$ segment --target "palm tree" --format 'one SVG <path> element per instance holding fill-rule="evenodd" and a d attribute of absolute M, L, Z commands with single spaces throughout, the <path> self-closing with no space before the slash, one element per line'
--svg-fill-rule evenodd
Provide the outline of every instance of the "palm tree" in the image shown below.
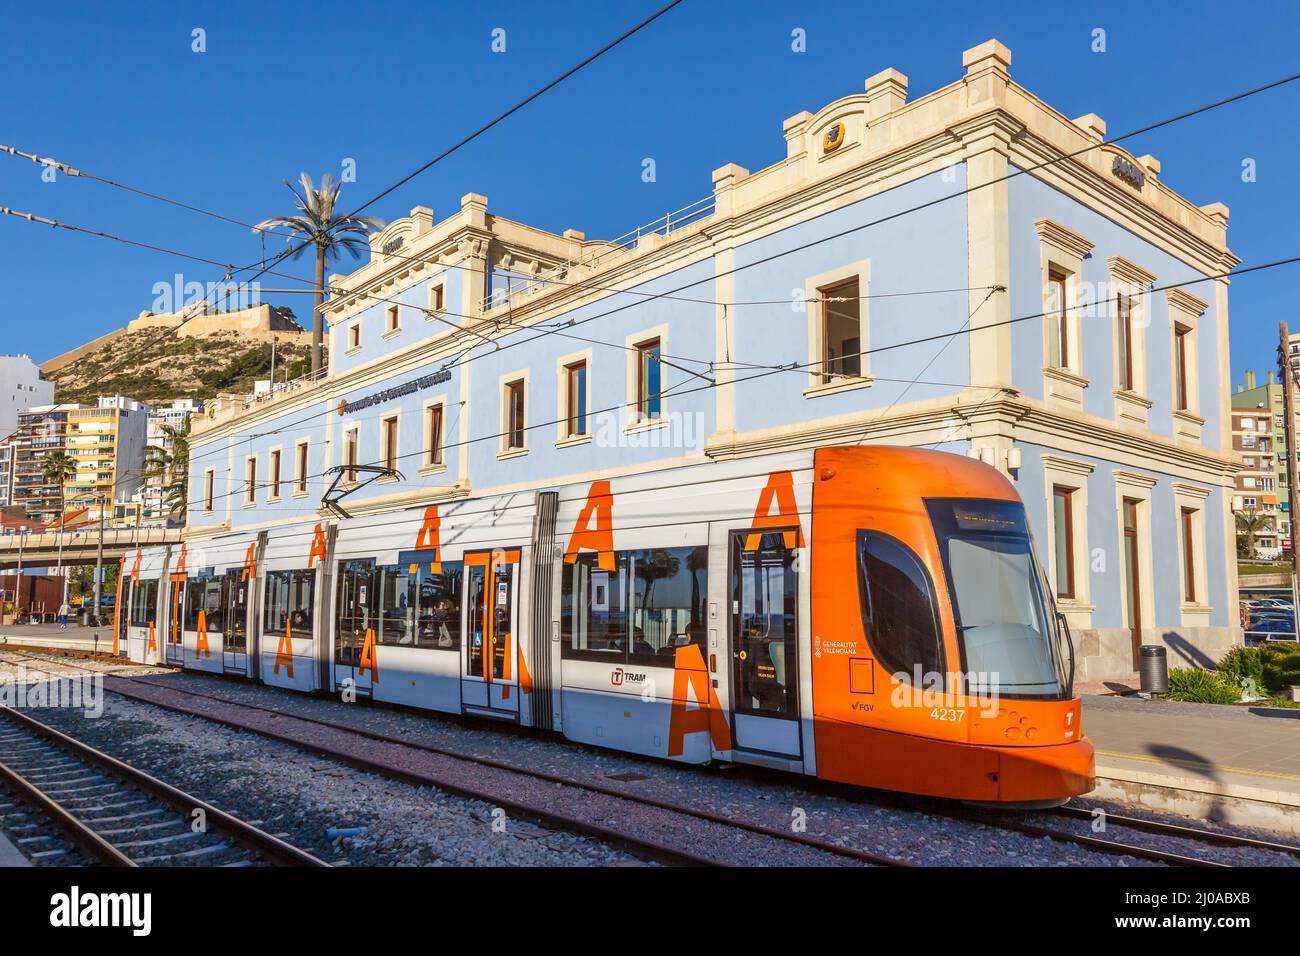
<path fill-rule="evenodd" d="M 1238 536 L 1245 536 L 1248 554 L 1252 558 L 1255 553 L 1255 543 L 1257 536 L 1268 527 L 1269 519 L 1267 515 L 1259 513 L 1253 510 L 1235 512 L 1234 515 Z"/>
<path fill-rule="evenodd" d="M 188 487 L 188 470 L 190 421 L 188 417 L 181 428 L 163 424 L 164 441 L 162 446 L 147 445 L 144 472 L 145 479 L 160 479 L 163 491 L 163 500 L 167 507 L 168 520 L 180 515 L 182 525 L 187 511 Z"/>
<path fill-rule="evenodd" d="M 255 232 L 284 229 L 290 232 L 286 242 L 293 249 L 291 257 L 296 261 L 309 245 L 315 247 L 315 297 L 311 354 L 311 366 L 313 377 L 320 372 L 323 331 L 322 311 L 326 263 L 339 257 L 340 250 L 347 250 L 355 260 L 359 258 L 362 250 L 369 251 L 368 234 L 384 227 L 383 221 L 373 217 L 363 216 L 338 215 L 337 205 L 342 183 L 334 181 L 331 174 L 323 174 L 319 190 L 315 188 L 309 173 L 301 172 L 299 182 L 301 189 L 297 189 L 287 180 L 283 181 L 293 195 L 299 215 L 268 218 L 253 227 Z"/>
<path fill-rule="evenodd" d="M 44 482 L 48 485 L 58 485 L 60 498 L 60 527 L 65 520 L 66 499 L 65 483 L 73 478 L 77 471 L 77 462 L 65 451 L 56 451 L 47 454 L 44 458 L 42 466 L 42 475 Z"/>

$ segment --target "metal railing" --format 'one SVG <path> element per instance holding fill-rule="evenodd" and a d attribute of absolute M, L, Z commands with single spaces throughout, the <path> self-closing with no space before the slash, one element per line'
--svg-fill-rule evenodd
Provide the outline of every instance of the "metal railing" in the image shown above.
<path fill-rule="evenodd" d="M 713 214 L 716 198 L 711 194 L 677 210 L 671 211 L 614 239 L 596 242 L 600 248 L 591 255 L 585 255 L 579 260 L 568 259 L 565 263 L 541 271 L 535 276 L 521 279 L 508 274 L 506 287 L 488 293 L 480 304 L 481 311 L 487 312 L 504 307 L 516 296 L 530 294 L 570 275 L 576 267 L 592 272 L 600 268 L 609 258 L 634 251 L 643 240 L 651 236 L 666 236 Z M 513 285 L 517 278 L 519 285 Z M 580 279 L 575 285 L 582 285 Z"/>

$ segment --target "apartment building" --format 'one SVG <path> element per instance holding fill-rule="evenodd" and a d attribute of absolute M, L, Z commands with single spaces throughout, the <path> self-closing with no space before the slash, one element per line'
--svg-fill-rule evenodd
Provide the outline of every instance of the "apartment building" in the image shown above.
<path fill-rule="evenodd" d="M 1237 474 L 1232 506 L 1237 524 L 1237 536 L 1244 544 L 1247 556 L 1269 559 L 1277 557 L 1290 537 L 1290 523 L 1283 424 L 1285 415 L 1283 387 L 1275 381 L 1274 373 L 1268 372 L 1265 384 L 1256 384 L 1255 372 L 1247 371 L 1231 402 L 1232 428 L 1232 448 L 1241 455 L 1242 470 Z"/>
<path fill-rule="evenodd" d="M 54 397 L 54 383 L 48 379 L 27 354 L 0 355 L 0 435 L 9 435 L 18 428 L 18 415 L 31 407 L 46 405 L 52 402 Z"/>

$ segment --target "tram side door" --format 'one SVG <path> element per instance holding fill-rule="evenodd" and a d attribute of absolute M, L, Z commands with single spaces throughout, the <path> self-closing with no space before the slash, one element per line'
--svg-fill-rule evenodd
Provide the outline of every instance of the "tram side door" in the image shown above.
<path fill-rule="evenodd" d="M 179 666 L 183 665 L 183 618 L 185 593 L 188 576 L 182 573 L 170 575 L 169 610 L 165 646 L 165 663 Z"/>
<path fill-rule="evenodd" d="M 743 762 L 745 753 L 782 760 L 802 759 L 799 688 L 798 631 L 799 560 L 798 529 L 763 531 L 733 531 L 730 536 L 729 587 L 732 734 L 736 759 Z"/>
<path fill-rule="evenodd" d="M 228 672 L 246 673 L 247 663 L 247 641 L 249 600 L 253 579 L 246 577 L 246 572 L 242 568 L 226 571 L 225 599 L 226 603 L 223 626 L 223 671 Z"/>
<path fill-rule="evenodd" d="M 341 690 L 349 680 L 352 688 L 359 696 L 369 696 L 372 692 L 377 665 L 379 585 L 379 576 L 374 558 L 340 561 L 337 573 L 337 601 L 333 653 L 334 687 Z"/>
<path fill-rule="evenodd" d="M 464 557 L 465 629 L 466 640 L 462 642 L 462 706 L 466 712 L 517 720 L 519 711 L 517 590 L 519 583 L 520 548 L 466 553 Z"/>

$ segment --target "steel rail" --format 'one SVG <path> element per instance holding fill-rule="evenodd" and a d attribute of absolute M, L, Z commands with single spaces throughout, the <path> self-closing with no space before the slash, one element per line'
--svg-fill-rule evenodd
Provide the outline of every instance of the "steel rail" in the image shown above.
<path fill-rule="evenodd" d="M 1116 814 L 1105 811 L 1106 823 L 1168 836 L 1197 840 L 1223 846 L 1258 849 L 1300 856 L 1300 846 L 1275 842 L 1233 834 L 1221 833 L 1183 825 Z M 1051 814 L 1076 819 L 1093 819 L 1093 811 L 1068 805 L 1052 809 Z"/>
<path fill-rule="evenodd" d="M 197 809 L 202 811 L 210 827 L 232 838 L 245 848 L 257 851 L 269 860 L 283 866 L 330 866 L 327 862 L 217 807 L 56 729 L 33 717 L 7 706 L 0 706 L 0 715 L 65 749 L 84 761 L 97 765 L 113 776 L 152 795 L 187 816 Z M 39 794 L 41 809 L 49 812 L 62 827 L 67 819 L 75 821 L 80 829 L 93 831 L 50 798 L 5 767 L 25 785 L 23 792 Z M 99 857 L 105 844 L 117 855 L 128 862 L 116 865 L 136 865 L 96 833 L 96 839 L 90 848 Z"/>

